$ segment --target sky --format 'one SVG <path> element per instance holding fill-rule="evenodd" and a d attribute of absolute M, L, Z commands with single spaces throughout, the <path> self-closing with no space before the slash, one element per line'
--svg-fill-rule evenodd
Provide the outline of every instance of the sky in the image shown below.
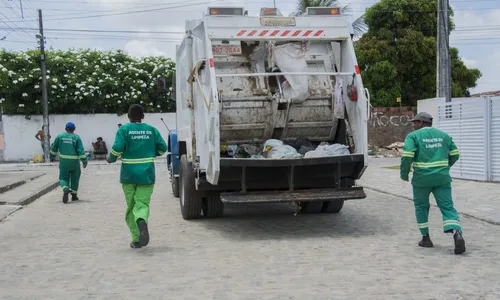
<path fill-rule="evenodd" d="M 249 11 L 249 15 L 258 15 L 261 7 L 273 7 L 273 0 L 186 0 L 180 1 L 168 0 L 164 1 L 158 0 L 0 0 L 0 48 L 20 51 L 38 46 L 36 38 L 38 27 L 38 9 L 42 9 L 45 32 L 47 39 L 46 47 L 56 49 L 83 48 L 93 48 L 101 50 L 121 49 L 133 56 L 160 56 L 175 57 L 175 45 L 181 41 L 185 20 L 199 18 L 206 12 L 208 6 L 242 6 Z M 454 20 L 456 27 L 450 38 L 450 45 L 459 49 L 460 55 L 467 66 L 479 69 L 483 75 L 471 93 L 476 93 L 500 90 L 500 0 L 449 0 L 455 13 Z M 362 15 L 365 9 L 379 1 L 373 0 L 346 0 L 339 3 L 351 6 L 353 17 Z M 297 0 L 275 0 L 277 6 L 284 15 L 294 12 Z M 73 30 L 140 31 L 159 31 L 168 33 L 156 34 L 150 33 L 146 34 L 80 31 L 61 31 L 69 29 Z"/>

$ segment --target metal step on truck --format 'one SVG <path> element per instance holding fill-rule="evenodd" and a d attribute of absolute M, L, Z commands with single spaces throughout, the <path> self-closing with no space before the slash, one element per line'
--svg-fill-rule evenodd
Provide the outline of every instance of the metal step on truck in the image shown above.
<path fill-rule="evenodd" d="M 181 44 L 176 47 L 176 74 L 175 87 L 176 109 L 176 129 L 169 132 L 167 161 L 173 193 L 179 199 L 183 219 L 193 219 L 201 217 L 222 217 L 225 203 L 295 203 L 302 213 L 335 213 L 341 211 L 345 200 L 366 198 L 363 188 L 355 185 L 364 172 L 367 160 L 367 123 L 369 116 L 369 92 L 364 89 L 354 50 L 352 28 L 338 8 L 308 8 L 305 15 L 297 17 L 283 17 L 277 8 L 262 8 L 259 16 L 249 16 L 244 8 L 226 7 L 210 7 L 207 14 L 201 19 L 186 21 L 186 32 Z M 224 149 L 231 145 L 262 145 L 271 140 L 291 144 L 299 140 L 325 145 L 344 144 L 348 152 L 341 155 L 322 155 L 316 156 L 300 155 L 276 157 L 254 155 L 245 157 L 227 156 Z M 265 146 L 263 152 L 273 148 Z"/>

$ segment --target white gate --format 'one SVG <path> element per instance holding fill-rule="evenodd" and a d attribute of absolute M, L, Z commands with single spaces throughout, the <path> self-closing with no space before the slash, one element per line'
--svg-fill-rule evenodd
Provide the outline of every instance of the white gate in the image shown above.
<path fill-rule="evenodd" d="M 451 176 L 455 178 L 478 180 L 485 181 L 489 180 L 489 164 L 488 153 L 490 118 L 489 119 L 490 103 L 490 98 L 468 98 L 466 99 L 454 99 L 452 102 L 438 105 L 437 120 L 437 127 L 450 135 L 459 149 L 460 153 L 460 158 L 451 170 Z"/>
<path fill-rule="evenodd" d="M 491 118 L 490 141 L 490 172 L 491 176 L 490 180 L 495 181 L 500 181 L 500 97 L 492 97 L 490 101 Z"/>

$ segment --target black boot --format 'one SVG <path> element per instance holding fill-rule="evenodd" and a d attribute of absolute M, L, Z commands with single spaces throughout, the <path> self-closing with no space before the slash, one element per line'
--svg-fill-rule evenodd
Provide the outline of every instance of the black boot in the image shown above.
<path fill-rule="evenodd" d="M 429 248 L 433 247 L 433 242 L 431 240 L 429 235 L 424 235 L 426 236 L 423 236 L 421 241 L 417 244 L 421 247 L 424 247 Z"/>
<path fill-rule="evenodd" d="M 144 220 L 140 219 L 139 219 L 137 223 L 139 228 L 139 242 L 141 246 L 145 246 L 148 245 L 150 237 L 149 236 L 148 228 L 147 224 Z"/>
<path fill-rule="evenodd" d="M 72 201 L 78 201 L 79 199 L 77 195 L 78 194 L 72 194 Z"/>
<path fill-rule="evenodd" d="M 139 242 L 131 242 L 130 245 L 131 248 L 141 248 L 141 246 Z"/>
<path fill-rule="evenodd" d="M 69 194 L 70 192 L 68 188 L 65 188 L 63 191 L 63 200 L 62 198 L 63 203 L 66 203 L 64 204 L 68 203 L 69 198 Z"/>
<path fill-rule="evenodd" d="M 461 232 L 460 231 L 456 231 L 454 234 L 454 242 L 455 246 L 454 253 L 457 254 L 462 254 L 466 251 L 465 242 Z"/>

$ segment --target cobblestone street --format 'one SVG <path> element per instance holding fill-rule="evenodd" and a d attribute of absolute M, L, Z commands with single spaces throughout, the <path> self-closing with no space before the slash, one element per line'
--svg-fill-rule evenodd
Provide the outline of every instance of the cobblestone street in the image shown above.
<path fill-rule="evenodd" d="M 124 220 L 126 206 L 118 179 L 120 167 L 95 165 L 83 171 L 80 192 L 81 201 L 63 205 L 59 188 L 49 193 L 0 222 L 0 299 L 203 299 L 440 299 L 500 299 L 500 226 L 462 216 L 467 251 L 464 256 L 453 255 L 452 237 L 442 233 L 440 212 L 435 206 L 431 208 L 430 226 L 435 249 L 424 249 L 416 246 L 420 237 L 414 218 L 413 204 L 408 200 L 368 191 L 368 199 L 348 201 L 340 214 L 294 215 L 291 207 L 285 204 L 227 206 L 224 218 L 186 221 L 181 218 L 178 199 L 172 196 L 166 168 L 157 164 L 157 182 L 151 205 L 150 231 L 151 241 L 147 248 L 129 249 L 130 236 Z"/>

